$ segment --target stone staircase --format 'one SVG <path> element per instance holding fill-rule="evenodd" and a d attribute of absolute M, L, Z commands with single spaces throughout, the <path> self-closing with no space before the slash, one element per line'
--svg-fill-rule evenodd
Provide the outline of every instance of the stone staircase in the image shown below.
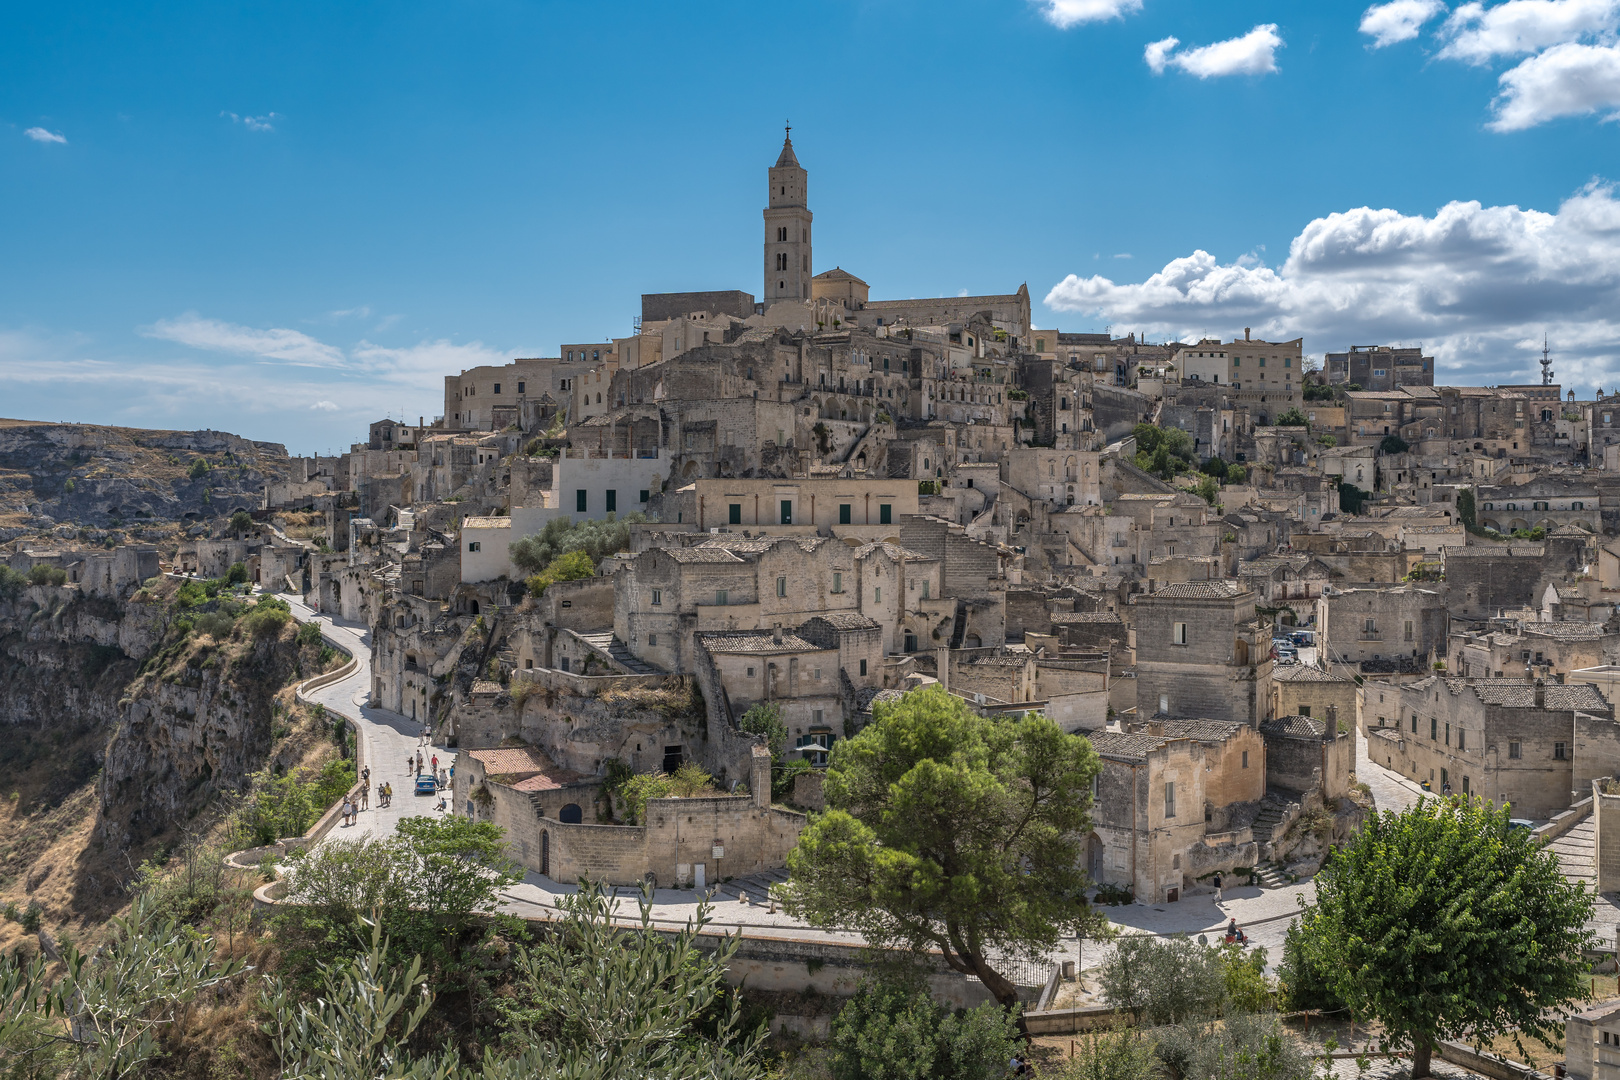
<path fill-rule="evenodd" d="M 1595 821 L 1590 815 L 1550 842 L 1546 845 L 1557 855 L 1563 876 L 1570 881 L 1585 883 L 1591 891 L 1596 892 L 1595 853 Z"/>
<path fill-rule="evenodd" d="M 591 634 L 578 634 L 577 637 L 612 665 L 630 674 L 637 675 L 662 674 L 660 670 L 646 663 L 633 655 L 625 644 L 614 636 L 610 631 Z"/>
<path fill-rule="evenodd" d="M 953 627 L 949 641 L 949 647 L 954 650 L 961 648 L 965 634 L 966 614 L 966 608 L 960 599 L 956 601 L 955 612 Z"/>
<path fill-rule="evenodd" d="M 1286 816 L 1285 807 L 1268 799 L 1263 804 L 1252 824 L 1253 837 L 1256 842 L 1263 845 L 1271 842 L 1275 837 L 1276 830 L 1283 825 Z"/>
<path fill-rule="evenodd" d="M 1268 889 L 1281 888 L 1291 883 L 1285 873 L 1274 863 L 1266 863 L 1256 868 L 1254 876 L 1261 887 Z"/>

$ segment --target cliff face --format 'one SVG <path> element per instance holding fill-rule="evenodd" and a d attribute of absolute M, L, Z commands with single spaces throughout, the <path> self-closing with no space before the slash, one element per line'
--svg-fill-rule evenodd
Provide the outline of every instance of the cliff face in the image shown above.
<path fill-rule="evenodd" d="M 71 523 L 71 532 L 211 518 L 240 508 L 257 509 L 267 480 L 286 479 L 292 466 L 284 446 L 247 440 L 221 431 L 180 432 L 21 421 L 0 421 L 0 541 Z M 206 471 L 191 472 L 198 459 L 207 462 Z"/>
<path fill-rule="evenodd" d="M 25 878 L 27 893 L 52 872 L 44 853 L 67 832 L 82 831 L 81 849 L 70 860 L 58 849 L 49 861 L 104 898 L 113 891 L 113 878 L 126 878 L 151 843 L 193 820 L 221 794 L 246 791 L 251 774 L 264 765 L 272 743 L 272 697 L 294 676 L 298 660 L 290 626 L 276 639 L 256 640 L 239 630 L 225 643 L 180 630 L 168 583 L 121 603 L 84 597 L 69 588 L 34 587 L 0 608 L 0 793 L 12 794 L 7 839 L 0 839 L 0 886 Z"/>

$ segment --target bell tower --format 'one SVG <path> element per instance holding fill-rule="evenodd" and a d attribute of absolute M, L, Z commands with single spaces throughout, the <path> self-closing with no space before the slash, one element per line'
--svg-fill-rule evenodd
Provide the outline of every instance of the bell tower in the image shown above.
<path fill-rule="evenodd" d="M 765 225 L 763 298 L 766 306 L 781 300 L 809 300 L 811 295 L 812 259 L 812 215 L 807 205 L 807 174 L 796 158 L 791 141 L 791 126 L 785 130 L 784 143 L 777 162 L 769 171 L 768 206 L 763 212 Z"/>

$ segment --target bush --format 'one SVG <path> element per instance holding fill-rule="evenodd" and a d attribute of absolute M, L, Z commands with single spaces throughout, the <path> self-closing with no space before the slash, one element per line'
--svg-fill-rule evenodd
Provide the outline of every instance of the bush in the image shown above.
<path fill-rule="evenodd" d="M 1287 929 L 1281 962 L 1277 970 L 1280 996 L 1284 1008 L 1290 1011 L 1339 1011 L 1345 1007 L 1329 980 L 1314 966 L 1304 948 L 1302 931 L 1297 923 L 1291 923 Z"/>
<path fill-rule="evenodd" d="M 244 563 L 237 562 L 230 565 L 224 579 L 227 586 L 231 586 L 248 583 L 248 571 Z"/>
<path fill-rule="evenodd" d="M 639 824 L 644 820 L 648 799 L 674 797 L 688 798 L 713 793 L 711 776 L 694 763 L 686 763 L 679 767 L 674 774 L 652 772 L 630 776 L 617 790 L 623 804 L 625 824 Z"/>
<path fill-rule="evenodd" d="M 238 510 L 230 516 L 228 526 L 232 532 L 240 534 L 248 532 L 254 528 L 254 521 L 252 515 L 245 510 Z"/>
<path fill-rule="evenodd" d="M 889 1080 L 978 1080 L 1006 1076 L 1008 1062 L 1021 1048 L 1014 1015 L 989 1002 L 971 1011 L 950 1012 L 935 1002 L 920 980 L 866 980 L 833 1020 L 829 1044 L 829 1066 L 834 1080 Z"/>
<path fill-rule="evenodd" d="M 579 580 L 595 576 L 595 567 L 589 555 L 584 550 L 574 550 L 559 556 L 546 566 L 544 570 L 528 578 L 527 585 L 530 593 L 537 597 L 542 597 L 549 584 L 560 581 Z"/>
<path fill-rule="evenodd" d="M 319 647 L 322 643 L 322 636 L 319 624 L 311 621 L 300 625 L 296 638 L 296 642 L 299 647 Z"/>
<path fill-rule="evenodd" d="M 61 568 L 44 563 L 35 563 L 29 570 L 27 576 L 28 584 L 36 586 L 61 586 L 66 584 L 68 577 L 67 572 Z"/>
<path fill-rule="evenodd" d="M 1242 485 L 1248 480 L 1248 471 L 1246 467 L 1238 464 L 1233 464 L 1228 468 L 1225 482 L 1232 485 Z"/>
<path fill-rule="evenodd" d="M 292 618 L 290 608 L 285 601 L 271 596 L 265 596 L 260 599 L 249 612 L 245 619 L 245 624 L 249 632 L 256 638 L 264 639 L 276 637 Z"/>
<path fill-rule="evenodd" d="M 1274 426 L 1307 427 L 1309 422 L 1305 414 L 1297 408 L 1291 407 L 1275 419 Z"/>
<path fill-rule="evenodd" d="M 1312 1074 L 1312 1062 L 1299 1044 L 1288 1034 L 1275 1014 L 1237 1014 L 1220 1023 L 1184 1023 L 1156 1032 L 1157 1055 L 1174 1076 L 1204 1080 L 1307 1080 Z"/>
<path fill-rule="evenodd" d="M 1410 448 L 1409 444 L 1398 435 L 1391 434 L 1384 437 L 1379 444 L 1379 454 L 1398 454 L 1407 452 Z"/>
<path fill-rule="evenodd" d="M 231 635 L 235 627 L 235 620 L 223 612 L 216 611 L 204 613 L 194 621 L 194 628 L 198 634 L 211 637 L 220 642 L 227 640 Z"/>
<path fill-rule="evenodd" d="M 1122 937 L 1100 975 L 1103 1000 L 1113 1008 L 1129 1010 L 1138 1022 L 1156 1026 L 1221 1015 L 1228 999 L 1227 967 L 1221 951 L 1180 936 L 1163 939 L 1143 935 Z"/>
<path fill-rule="evenodd" d="M 589 557 L 593 566 L 603 558 L 628 548 L 631 524 L 646 521 L 645 514 L 633 513 L 620 518 L 610 514 L 606 520 L 583 521 L 575 525 L 561 518 L 551 520 L 540 533 L 519 539 L 510 545 L 512 563 L 529 575 L 541 572 L 560 556 L 571 551 L 584 551 Z"/>
<path fill-rule="evenodd" d="M 764 736 L 773 756 L 779 755 L 785 745 L 788 734 L 787 728 L 781 717 L 780 707 L 771 702 L 760 702 L 749 708 L 737 721 L 739 728 L 746 733 Z"/>
<path fill-rule="evenodd" d="M 0 598 L 13 601 L 29 583 L 28 577 L 6 565 L 0 563 Z"/>
<path fill-rule="evenodd" d="M 212 467 L 206 458 L 200 457 L 194 459 L 188 469 L 187 474 L 190 479 L 194 480 L 199 479 L 205 476 L 211 471 Z"/>
<path fill-rule="evenodd" d="M 1125 1028 L 1115 1031 L 1094 1032 L 1076 1040 L 1073 1057 L 1056 1069 L 1042 1069 L 1040 1075 L 1058 1080 L 1160 1080 L 1162 1074 L 1153 1042 L 1135 1029 Z"/>
<path fill-rule="evenodd" d="M 1221 458 L 1217 456 L 1207 459 L 1200 467 L 1200 471 L 1219 480 L 1225 480 L 1227 476 L 1229 465 Z"/>

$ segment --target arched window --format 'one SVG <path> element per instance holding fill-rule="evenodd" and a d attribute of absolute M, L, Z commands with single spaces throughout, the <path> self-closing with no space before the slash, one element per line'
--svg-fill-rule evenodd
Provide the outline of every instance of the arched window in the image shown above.
<path fill-rule="evenodd" d="M 577 803 L 571 803 L 563 806 L 558 813 L 558 818 L 561 823 L 576 824 L 582 823 L 582 809 Z"/>

